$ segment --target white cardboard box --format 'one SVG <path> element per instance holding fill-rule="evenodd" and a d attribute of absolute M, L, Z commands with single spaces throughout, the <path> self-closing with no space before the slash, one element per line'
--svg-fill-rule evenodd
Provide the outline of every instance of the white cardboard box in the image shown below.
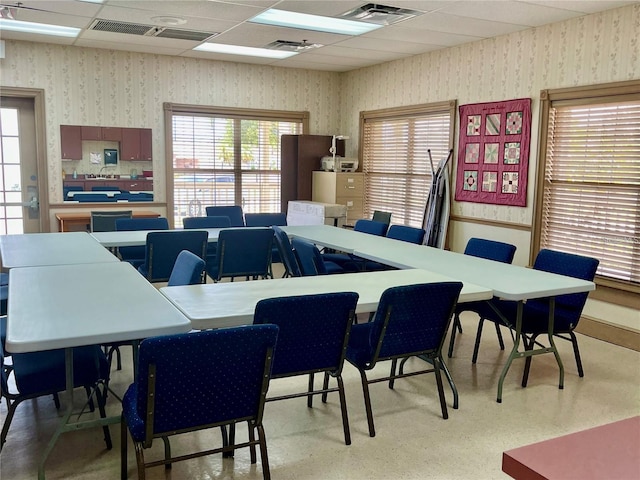
<path fill-rule="evenodd" d="M 346 220 L 347 207 L 345 205 L 306 201 L 289 201 L 287 213 L 287 225 L 311 225 L 324 224 L 342 227 Z"/>

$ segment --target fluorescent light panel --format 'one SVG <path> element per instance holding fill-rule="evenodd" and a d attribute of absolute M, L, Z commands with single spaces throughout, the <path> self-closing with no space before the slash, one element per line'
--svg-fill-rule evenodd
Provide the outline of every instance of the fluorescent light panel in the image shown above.
<path fill-rule="evenodd" d="M 275 9 L 270 9 L 250 19 L 249 22 L 264 24 L 268 25 L 295 28 L 332 33 L 350 35 L 360 35 L 382 27 L 382 25 L 370 23 L 306 14 Z"/>
<path fill-rule="evenodd" d="M 258 57 L 279 59 L 283 59 L 297 54 L 297 52 L 275 50 L 234 45 L 211 43 L 204 43 L 194 48 L 194 50 L 218 53 L 238 55 Z"/>
<path fill-rule="evenodd" d="M 19 32 L 39 34 L 66 37 L 77 37 L 81 29 L 79 28 L 53 25 L 38 23 L 28 22 L 16 20 L 0 19 L 0 30 L 14 31 Z"/>

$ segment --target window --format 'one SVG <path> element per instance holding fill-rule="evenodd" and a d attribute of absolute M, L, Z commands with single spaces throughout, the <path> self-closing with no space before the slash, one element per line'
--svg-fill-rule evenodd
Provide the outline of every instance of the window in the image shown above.
<path fill-rule="evenodd" d="M 14 108 L 0 108 L 0 197 L 2 201 L 0 208 L 0 234 L 20 234 L 24 232 L 23 228 L 22 185 L 21 176 L 18 109 Z"/>
<path fill-rule="evenodd" d="M 365 112 L 360 115 L 361 131 L 362 159 L 365 182 L 364 214 L 369 218 L 374 210 L 391 211 L 393 223 L 422 227 L 424 214 L 432 177 L 429 150 L 433 160 L 433 168 L 437 169 L 439 163 L 446 158 L 453 144 L 453 136 L 455 116 L 455 101 Z"/>
<path fill-rule="evenodd" d="M 167 104 L 167 138 L 171 140 L 170 163 L 167 170 L 172 186 L 168 194 L 174 209 L 174 225 L 180 227 L 184 217 L 205 215 L 205 207 L 211 205 L 241 205 L 245 213 L 280 212 L 281 173 L 280 168 L 280 135 L 303 133 L 308 116 L 307 112 L 288 112 L 218 108 Z"/>
<path fill-rule="evenodd" d="M 538 179 L 536 223 L 535 228 L 536 252 L 542 247 L 599 258 L 598 282 L 607 286 L 640 293 L 640 82 L 634 81 L 606 86 L 598 86 L 546 91 L 542 91 L 541 143 Z"/>

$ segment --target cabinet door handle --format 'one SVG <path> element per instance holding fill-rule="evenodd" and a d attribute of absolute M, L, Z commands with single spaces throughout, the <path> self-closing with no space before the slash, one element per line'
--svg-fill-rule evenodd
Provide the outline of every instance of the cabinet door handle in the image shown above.
<path fill-rule="evenodd" d="M 355 187 L 356 186 L 348 185 L 344 187 L 347 189 L 355 189 Z"/>

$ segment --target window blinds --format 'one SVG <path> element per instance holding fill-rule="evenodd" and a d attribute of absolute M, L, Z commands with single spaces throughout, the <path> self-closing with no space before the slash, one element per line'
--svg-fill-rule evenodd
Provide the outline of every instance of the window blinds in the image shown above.
<path fill-rule="evenodd" d="M 379 210 L 392 212 L 392 222 L 421 228 L 431 180 L 431 169 L 428 152 L 430 148 L 435 170 L 439 162 L 446 157 L 450 148 L 451 113 L 447 108 L 446 112 L 433 112 L 411 115 L 400 115 L 390 112 L 388 116 L 374 116 L 367 118 L 367 112 L 363 113 L 363 171 L 365 175 L 365 191 L 364 206 L 365 216 L 370 216 L 374 210 Z"/>
<path fill-rule="evenodd" d="M 562 105 L 561 101 L 550 107 L 542 206 L 541 247 L 596 257 L 600 260 L 598 274 L 611 279 L 640 284 L 640 97 L 630 101 L 590 105 Z"/>

